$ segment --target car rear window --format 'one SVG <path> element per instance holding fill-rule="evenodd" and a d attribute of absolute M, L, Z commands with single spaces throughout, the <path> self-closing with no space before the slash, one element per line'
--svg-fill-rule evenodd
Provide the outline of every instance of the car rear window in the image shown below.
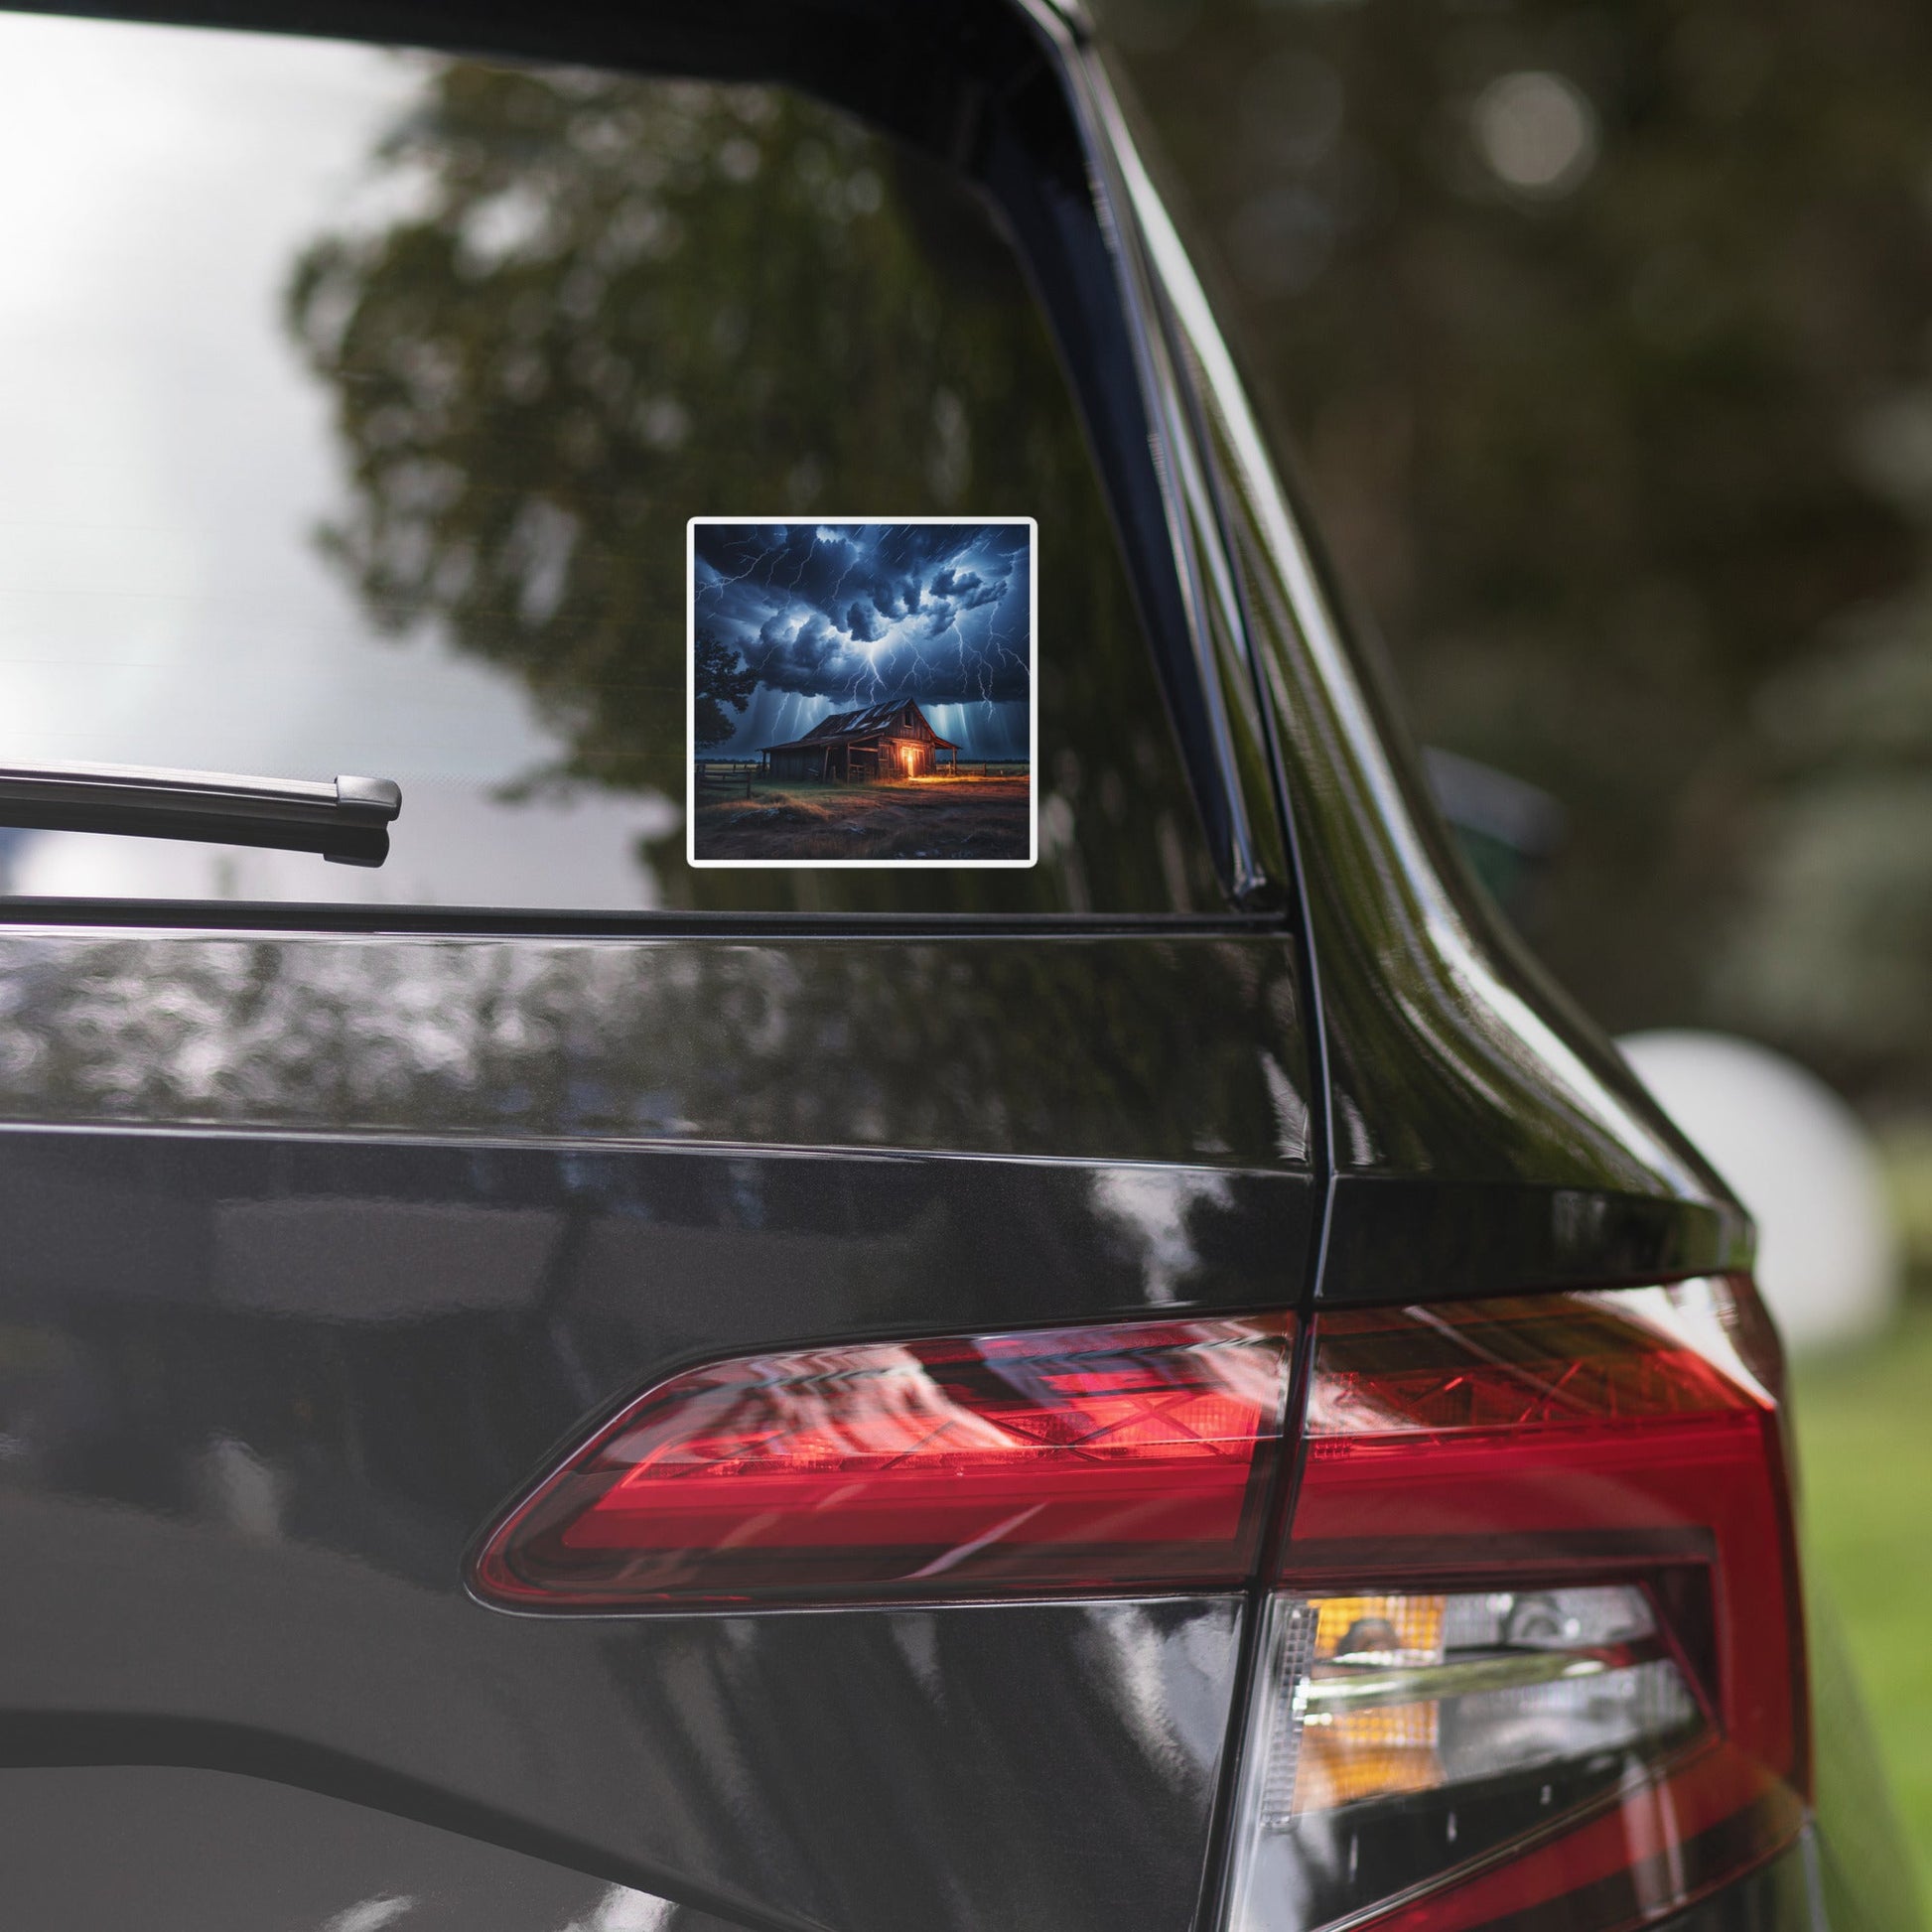
<path fill-rule="evenodd" d="M 305 855 L 54 831 L 0 830 L 0 891 L 12 895 L 383 902 L 483 907 L 1116 911 L 1201 910 L 1220 902 L 1108 515 L 1055 351 L 1008 244 L 962 184 L 838 111 L 787 90 L 516 67 L 330 42 L 37 16 L 0 19 L 0 762 L 107 761 L 321 779 L 345 772 L 398 779 L 405 799 L 387 865 L 365 872 Z M 692 518 L 760 518 L 795 533 L 871 518 L 1032 523 L 1031 732 L 983 733 L 941 705 L 929 724 L 964 779 L 1028 779 L 1035 812 L 1032 865 L 692 866 L 689 854 Z M 760 742 L 729 740 L 756 811 L 782 812 Z M 786 712 L 794 742 L 838 707 L 819 691 Z M 827 603 L 852 639 L 883 620 Z"/>

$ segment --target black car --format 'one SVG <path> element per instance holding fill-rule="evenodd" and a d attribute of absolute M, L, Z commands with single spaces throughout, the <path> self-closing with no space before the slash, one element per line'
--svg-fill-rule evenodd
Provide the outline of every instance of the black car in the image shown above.
<path fill-rule="evenodd" d="M 1717 1178 L 1465 884 L 1082 17 L 1039 0 L 309 0 L 0 15 L 0 1923 L 29 1932 L 1027 1932 L 1907 1930 L 1917 1919 L 1848 1680 L 1801 1587 L 1778 1344 L 1750 1286 L 1751 1228 Z"/>

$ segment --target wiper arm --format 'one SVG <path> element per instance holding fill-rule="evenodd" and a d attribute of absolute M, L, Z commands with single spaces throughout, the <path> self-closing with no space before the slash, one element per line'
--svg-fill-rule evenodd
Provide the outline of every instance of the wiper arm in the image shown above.
<path fill-rule="evenodd" d="M 75 831 L 175 839 L 314 852 L 333 862 L 373 867 L 382 865 L 389 852 L 388 826 L 401 812 L 401 791 L 393 780 L 343 775 L 330 782 L 273 779 L 213 772 L 86 763 L 0 764 L 0 827 Z"/>

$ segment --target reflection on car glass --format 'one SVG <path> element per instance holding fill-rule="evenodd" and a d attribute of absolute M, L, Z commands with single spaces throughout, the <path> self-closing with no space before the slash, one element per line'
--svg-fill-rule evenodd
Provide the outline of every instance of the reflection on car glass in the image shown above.
<path fill-rule="evenodd" d="M 1216 894 L 1104 504 L 1052 346 L 1011 253 L 965 188 L 835 111 L 772 88 L 716 87 L 197 30 L 0 17 L 0 149 L 51 185 L 46 207 L 8 212 L 14 263 L 0 302 L 0 758 L 160 763 L 325 777 L 342 768 L 393 774 L 411 799 L 382 873 L 353 877 L 301 856 L 44 833 L 0 835 L 0 888 L 17 894 L 374 899 L 452 904 L 1157 911 L 1214 904 Z M 1011 516 L 1051 503 L 1039 542 L 1038 861 L 1032 870 L 832 875 L 692 870 L 685 862 L 685 524 L 697 514 Z"/>

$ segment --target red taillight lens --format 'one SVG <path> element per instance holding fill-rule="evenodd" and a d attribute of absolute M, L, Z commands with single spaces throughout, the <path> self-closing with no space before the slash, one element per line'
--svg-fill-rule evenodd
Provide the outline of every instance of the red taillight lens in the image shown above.
<path fill-rule="evenodd" d="M 1680 1907 L 1793 1842 L 1806 1813 L 1803 1654 L 1771 1349 L 1748 1283 L 1707 1281 L 1662 1288 L 1321 1313 L 1314 1322 L 1303 1463 L 1271 1592 L 1236 1799 L 1230 1932 L 1306 1932 L 1368 1921 L 1389 1932 L 1456 1932 L 1516 1919 L 1573 1932 L 1618 1932 Z M 1233 1587 L 1257 1580 L 1265 1493 L 1282 1430 L 1290 1319 L 1280 1313 L 804 1350 L 726 1361 L 673 1377 L 627 1407 L 508 1514 L 471 1566 L 477 1594 L 511 1609 L 625 1611 Z"/>
<path fill-rule="evenodd" d="M 623 1610 L 782 1602 L 788 1605 L 969 1594 L 1226 1587 L 1243 1582 L 1256 1562 L 1266 1458 L 1280 1437 L 1289 1320 L 1275 1316 L 1173 1321 L 809 1350 L 731 1360 L 674 1377 L 629 1406 L 517 1507 L 484 1544 L 471 1570 L 478 1594 L 509 1608 Z"/>
<path fill-rule="evenodd" d="M 1527 1914 L 1582 1932 L 1604 1932 L 1676 1907 L 1790 1844 L 1804 1820 L 1804 1700 L 1795 1578 L 1774 1398 L 1738 1352 L 1735 1337 L 1757 1334 L 1748 1285 L 1708 1281 L 1663 1289 L 1323 1314 L 1315 1322 L 1305 1461 L 1257 1693 L 1241 1797 L 1232 1925 L 1240 1932 L 1303 1932 L 1348 1920 L 1447 1932 Z"/>

